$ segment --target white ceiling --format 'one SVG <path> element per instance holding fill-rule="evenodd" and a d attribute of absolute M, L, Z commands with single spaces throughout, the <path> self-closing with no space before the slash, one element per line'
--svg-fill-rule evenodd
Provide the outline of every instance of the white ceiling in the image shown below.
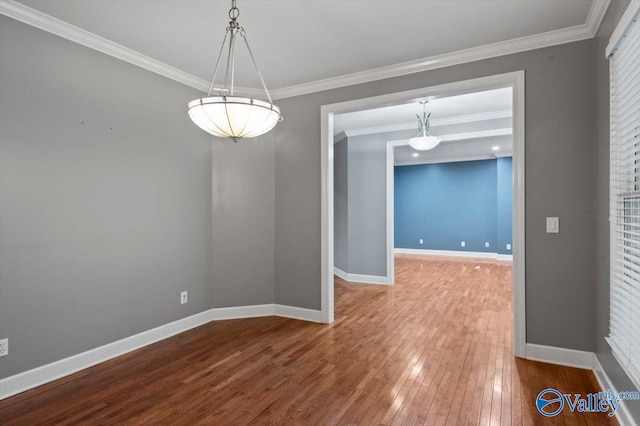
<path fill-rule="evenodd" d="M 288 1 L 276 0 L 239 0 L 240 22 L 244 27 L 268 86 L 275 89 L 377 68 L 489 44 L 566 28 L 586 25 L 593 0 L 445 0 L 401 1 L 311 0 Z M 205 80 L 209 79 L 228 20 L 229 1 L 179 0 L 20 0 L 23 4 L 115 42 Z M 259 82 L 249 65 L 248 57 L 241 48 L 237 64 L 237 85 L 248 87 L 259 87 Z"/>
<path fill-rule="evenodd" d="M 510 110 L 512 106 L 512 89 L 510 87 L 498 89 L 428 100 L 427 111 L 431 113 L 432 126 L 436 126 L 440 121 L 454 117 L 467 116 Z M 417 101 L 412 103 L 334 115 L 334 136 L 345 131 L 379 127 L 405 123 L 412 123 L 413 127 L 417 128 L 417 121 L 416 114 L 422 114 L 422 107 Z"/>
<path fill-rule="evenodd" d="M 512 127 L 512 87 L 453 96 L 430 99 L 426 112 L 432 112 L 432 134 L 444 137 L 442 142 L 435 149 L 419 152 L 408 146 L 395 147 L 395 165 L 402 165 L 485 159 L 512 155 L 513 147 L 512 135 L 497 135 L 486 136 L 495 130 L 499 133 Z M 395 126 L 401 127 L 406 124 L 405 129 L 413 128 L 417 130 L 417 113 L 421 113 L 422 108 L 418 102 L 334 115 L 334 135 L 345 132 L 349 135 L 379 133 Z M 394 138 L 393 134 L 389 132 L 389 139 Z"/>

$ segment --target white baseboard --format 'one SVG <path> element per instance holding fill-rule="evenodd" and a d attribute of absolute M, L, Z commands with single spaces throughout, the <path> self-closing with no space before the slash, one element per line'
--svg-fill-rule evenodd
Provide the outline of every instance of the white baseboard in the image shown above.
<path fill-rule="evenodd" d="M 443 250 L 419 249 L 403 248 L 394 248 L 394 254 L 415 254 L 435 256 L 460 257 L 471 258 L 480 258 L 493 259 L 505 261 L 513 261 L 513 256 L 511 255 L 494 253 L 490 252 L 479 252 L 465 251 Z"/>
<path fill-rule="evenodd" d="M 146 331 L 51 363 L 4 379 L 0 380 L 0 400 L 11 396 L 77 372 L 135 350 L 207 323 L 211 321 L 211 311 L 205 311 Z"/>
<path fill-rule="evenodd" d="M 319 310 L 314 310 L 303 308 L 295 307 L 284 305 L 274 304 L 274 311 L 276 316 L 289 318 L 313 322 L 322 323 L 322 312 Z"/>
<path fill-rule="evenodd" d="M 210 315 L 210 321 L 225 320 L 271 316 L 275 315 L 274 306 L 273 304 L 265 304 L 261 305 L 254 305 L 237 307 L 215 308 L 208 311 Z"/>
<path fill-rule="evenodd" d="M 592 370 L 594 366 L 594 356 L 593 352 L 582 351 L 570 349 L 526 343 L 526 359 L 530 360 L 571 367 Z"/>
<path fill-rule="evenodd" d="M 213 321 L 271 316 L 278 316 L 314 322 L 322 322 L 322 316 L 320 311 L 275 304 L 258 305 L 211 309 L 140 333 L 43 366 L 32 369 L 0 380 L 0 400 L 42 385 L 88 368 L 167 338 Z"/>
<path fill-rule="evenodd" d="M 513 255 L 503 254 L 496 254 L 496 260 L 503 261 L 507 261 L 512 262 L 513 260 Z"/>
<path fill-rule="evenodd" d="M 350 282 L 370 284 L 385 285 L 389 285 L 388 280 L 386 276 L 378 276 L 357 274 L 353 274 L 345 272 L 339 269 L 334 267 L 334 274 L 344 280 Z"/>
<path fill-rule="evenodd" d="M 602 390 L 611 390 L 616 393 L 618 392 L 595 354 L 593 356 L 593 372 Z M 620 405 L 617 410 L 615 416 L 616 419 L 621 426 L 637 426 L 637 424 L 632 417 L 629 411 L 625 401 L 621 401 Z"/>
<path fill-rule="evenodd" d="M 336 267 L 334 267 L 334 274 L 340 278 L 346 281 L 349 281 L 348 276 L 348 274 L 342 270 Z"/>

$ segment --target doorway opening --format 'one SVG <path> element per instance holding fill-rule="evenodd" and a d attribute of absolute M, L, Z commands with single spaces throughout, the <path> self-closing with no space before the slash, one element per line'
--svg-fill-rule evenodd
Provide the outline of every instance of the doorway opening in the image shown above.
<path fill-rule="evenodd" d="M 508 118 L 506 110 L 494 110 L 495 120 L 510 120 L 512 125 L 508 132 L 512 134 L 513 178 L 513 236 L 510 244 L 513 255 L 513 269 L 514 355 L 525 357 L 525 329 L 524 219 L 524 71 L 510 73 L 452 83 L 403 92 L 323 106 L 321 110 L 322 130 L 322 254 L 321 258 L 322 270 L 321 284 L 323 321 L 330 324 L 334 319 L 334 272 L 337 272 L 334 254 L 336 235 L 334 212 L 334 169 L 336 160 L 335 143 L 340 136 L 336 137 L 335 124 L 340 125 L 340 116 L 344 114 L 383 108 L 400 113 L 404 105 L 415 105 L 422 100 L 435 100 L 490 91 L 508 91 L 512 107 Z M 399 138 L 385 141 L 387 157 L 383 165 L 386 170 L 382 178 L 387 188 L 380 191 L 386 205 L 384 221 L 386 232 L 382 249 L 384 263 L 376 274 L 358 273 L 368 262 L 378 262 L 365 252 L 360 260 L 355 255 L 352 264 L 357 266 L 352 275 L 359 281 L 381 284 L 393 284 L 394 250 L 393 203 L 388 202 L 389 196 L 393 201 L 393 176 L 389 180 L 389 173 L 393 174 L 395 159 L 404 154 L 400 151 L 416 131 L 416 126 L 403 131 L 410 133 Z M 364 125 L 359 131 L 371 134 L 380 133 L 381 125 L 368 127 Z M 506 137 L 507 127 L 486 130 L 484 135 L 491 134 L 498 137 L 500 132 Z M 476 137 L 482 137 L 483 130 L 475 129 Z M 386 129 L 386 133 L 396 130 L 402 132 L 398 124 L 395 129 Z M 493 242 L 486 241 L 482 244 L 500 244 L 497 240 Z M 453 137 L 469 137 L 460 132 Z M 506 155 L 510 149 L 499 147 Z M 496 250 L 496 255 L 509 256 Z M 412 115 L 402 124 L 406 125 Z M 352 271 L 342 271 L 350 275 Z M 384 269 L 384 275 L 378 272 Z"/>

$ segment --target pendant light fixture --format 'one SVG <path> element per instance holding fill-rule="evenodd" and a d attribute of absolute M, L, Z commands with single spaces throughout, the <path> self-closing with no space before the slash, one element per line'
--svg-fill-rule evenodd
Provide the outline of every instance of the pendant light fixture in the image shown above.
<path fill-rule="evenodd" d="M 440 143 L 441 139 L 440 137 L 434 136 L 429 133 L 429 126 L 430 128 L 429 120 L 431 113 L 427 115 L 426 110 L 426 105 L 429 101 L 422 101 L 420 102 L 423 106 L 423 114 L 422 119 L 418 114 L 417 116 L 419 124 L 419 132 L 416 137 L 409 139 L 408 144 L 413 148 L 417 150 L 424 151 L 432 149 L 436 147 Z"/>
<path fill-rule="evenodd" d="M 207 97 L 196 99 L 188 103 L 188 112 L 191 120 L 203 130 L 215 136 L 232 139 L 235 143 L 242 138 L 253 138 L 266 133 L 272 129 L 282 118 L 279 108 L 274 105 L 248 43 L 244 28 L 236 21 L 240 13 L 236 5 L 236 0 L 232 0 L 232 6 L 229 12 L 230 21 L 225 34 L 215 67 Z M 267 98 L 267 101 L 234 95 L 235 47 L 239 36 L 244 41 Z M 214 88 L 214 84 L 219 68 L 221 58 L 227 44 L 228 40 L 227 59 L 223 88 L 217 90 L 218 96 L 211 96 Z"/>

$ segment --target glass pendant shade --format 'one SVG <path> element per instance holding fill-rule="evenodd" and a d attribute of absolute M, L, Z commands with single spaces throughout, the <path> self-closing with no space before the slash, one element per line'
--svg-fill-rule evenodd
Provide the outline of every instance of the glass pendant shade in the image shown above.
<path fill-rule="evenodd" d="M 422 136 L 411 138 L 408 142 L 411 147 L 417 150 L 423 151 L 432 149 L 436 147 L 440 143 L 441 139 L 440 137 L 432 136 Z"/>
<path fill-rule="evenodd" d="M 419 132 L 417 136 L 408 140 L 408 144 L 415 150 L 424 151 L 435 148 L 441 141 L 441 137 L 434 136 L 429 133 L 430 124 L 429 119 L 431 114 L 426 114 L 426 105 L 429 101 L 422 101 L 421 103 L 423 107 L 423 113 L 422 118 L 417 114 Z"/>
<path fill-rule="evenodd" d="M 278 107 L 270 103 L 250 98 L 226 96 L 214 96 L 194 100 L 188 103 L 188 112 L 191 120 L 203 130 L 217 137 L 229 138 L 235 141 L 240 138 L 253 138 L 268 132 L 281 120 L 281 114 Z"/>
<path fill-rule="evenodd" d="M 235 142 L 243 138 L 254 138 L 270 131 L 282 118 L 280 110 L 273 102 L 265 84 L 246 37 L 246 33 L 243 27 L 239 25 L 237 19 L 240 13 L 236 5 L 236 0 L 232 0 L 229 13 L 230 21 L 225 34 L 215 67 L 207 96 L 192 101 L 187 104 L 189 116 L 194 123 L 203 130 L 214 136 L 231 139 Z M 269 102 L 256 99 L 234 95 L 235 48 L 237 39 L 243 40 Z M 224 76 L 224 85 L 218 89 L 219 96 L 211 96 L 224 49 L 228 49 L 226 69 Z"/>

